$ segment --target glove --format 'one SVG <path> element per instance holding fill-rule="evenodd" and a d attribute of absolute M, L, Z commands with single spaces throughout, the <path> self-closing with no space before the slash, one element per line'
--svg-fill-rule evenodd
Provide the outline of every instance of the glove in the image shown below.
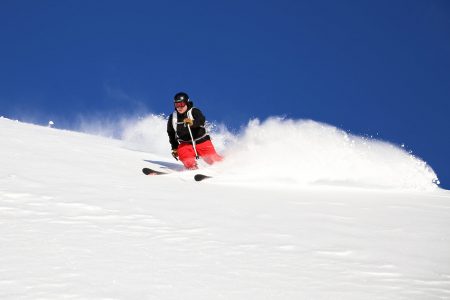
<path fill-rule="evenodd" d="M 173 149 L 172 151 L 172 155 L 177 161 L 178 159 L 178 153 L 177 149 Z"/>
<path fill-rule="evenodd" d="M 193 120 L 189 118 L 186 118 L 183 120 L 184 124 L 188 124 L 190 126 L 194 125 L 193 124 Z"/>

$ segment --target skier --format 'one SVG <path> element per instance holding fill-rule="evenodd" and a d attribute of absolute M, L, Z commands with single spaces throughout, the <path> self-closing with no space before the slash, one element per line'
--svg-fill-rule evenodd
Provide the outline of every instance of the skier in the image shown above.
<path fill-rule="evenodd" d="M 196 158 L 201 157 L 210 165 L 223 159 L 216 151 L 211 141 L 210 136 L 206 133 L 205 126 L 205 118 L 203 114 L 199 109 L 194 107 L 187 94 L 183 92 L 179 92 L 174 97 L 174 101 L 175 111 L 168 117 L 167 131 L 172 150 L 172 155 L 175 159 L 179 160 L 184 164 L 185 168 L 191 170 L 198 169 Z"/>

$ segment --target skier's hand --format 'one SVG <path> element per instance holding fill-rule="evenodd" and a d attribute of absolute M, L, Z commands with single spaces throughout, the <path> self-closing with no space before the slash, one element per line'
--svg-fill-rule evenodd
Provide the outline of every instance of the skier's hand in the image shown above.
<path fill-rule="evenodd" d="M 172 155 L 177 161 L 178 159 L 178 153 L 177 149 L 173 149 L 172 151 Z"/>
<path fill-rule="evenodd" d="M 185 118 L 183 121 L 184 123 L 190 126 L 194 125 L 193 124 L 193 120 L 189 118 Z"/>

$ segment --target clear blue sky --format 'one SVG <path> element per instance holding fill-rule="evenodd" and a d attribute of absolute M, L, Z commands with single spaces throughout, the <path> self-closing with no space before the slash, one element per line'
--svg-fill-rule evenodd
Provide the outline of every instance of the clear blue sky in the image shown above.
<path fill-rule="evenodd" d="M 0 8 L 0 115 L 12 118 L 32 118 L 46 122 L 50 119 L 67 128 L 73 125 L 79 115 L 120 115 L 139 112 L 169 113 L 172 109 L 171 97 L 180 90 L 187 91 L 209 119 L 222 122 L 233 128 L 238 128 L 254 116 L 263 119 L 272 115 L 283 115 L 293 119 L 306 118 L 331 124 L 355 134 L 369 135 L 398 144 L 402 144 L 429 163 L 437 173 L 444 188 L 450 188 L 450 138 L 448 132 L 450 125 L 450 0 L 305 1 L 272 0 L 268 1 L 165 1 L 1 0 Z"/>

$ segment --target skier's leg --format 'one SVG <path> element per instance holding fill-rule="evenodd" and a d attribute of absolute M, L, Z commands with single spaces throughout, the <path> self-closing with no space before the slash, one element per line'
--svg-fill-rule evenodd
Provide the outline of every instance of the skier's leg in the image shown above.
<path fill-rule="evenodd" d="M 180 144 L 178 147 L 178 153 L 180 161 L 183 163 L 186 169 L 198 169 L 195 157 L 195 153 L 191 144 Z"/>
<path fill-rule="evenodd" d="M 209 140 L 208 140 L 197 145 L 197 151 L 200 157 L 201 156 L 208 164 L 212 164 L 215 162 L 222 161 L 223 159 L 216 151 L 211 141 Z"/>

